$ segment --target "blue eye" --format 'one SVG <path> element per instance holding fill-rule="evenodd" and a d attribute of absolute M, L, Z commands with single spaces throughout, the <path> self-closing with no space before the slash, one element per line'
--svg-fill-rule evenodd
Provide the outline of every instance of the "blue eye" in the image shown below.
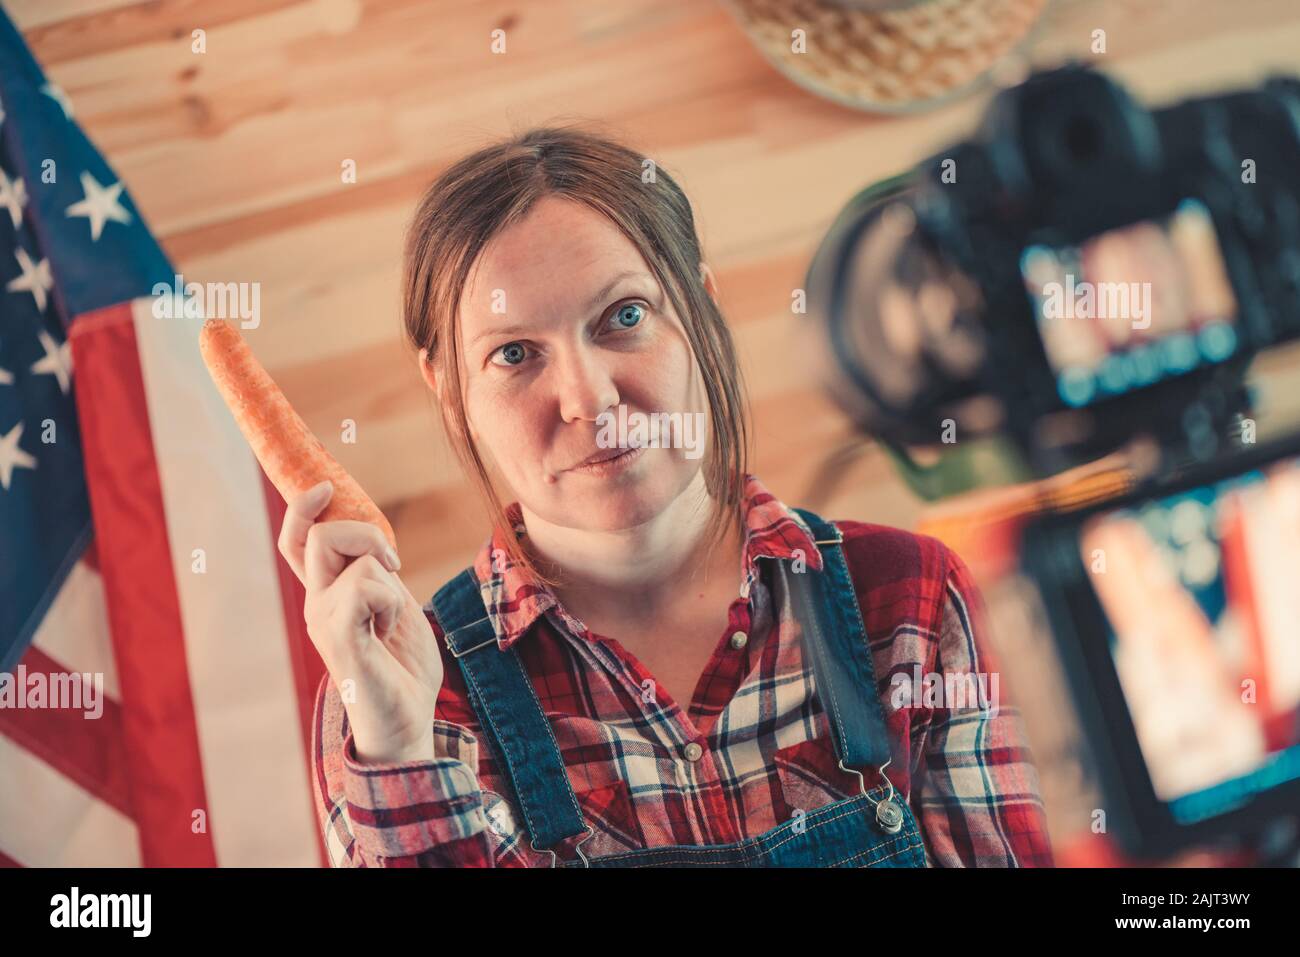
<path fill-rule="evenodd" d="M 499 355 L 507 359 L 506 363 L 496 362 L 495 358 L 492 359 L 493 363 L 499 365 L 510 365 L 512 366 L 520 364 L 526 356 L 526 351 L 522 343 L 516 342 L 511 342 L 499 348 L 494 355 Z"/>
<path fill-rule="evenodd" d="M 633 303 L 627 303 L 619 308 L 613 318 L 618 325 L 622 328 L 631 328 L 638 324 L 643 316 L 644 312 L 643 308 L 639 304 Z"/>
<path fill-rule="evenodd" d="M 492 364 L 504 367 L 516 367 L 522 364 L 528 356 L 529 349 L 521 342 L 516 341 L 505 344 L 494 351 L 490 357 Z M 645 307 L 638 303 L 630 302 L 621 306 L 610 318 L 616 329 L 631 329 L 642 323 L 646 313 Z"/>

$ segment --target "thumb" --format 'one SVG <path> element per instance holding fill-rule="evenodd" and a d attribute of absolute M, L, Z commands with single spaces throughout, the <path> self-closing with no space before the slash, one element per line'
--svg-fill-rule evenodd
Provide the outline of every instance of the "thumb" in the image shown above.
<path fill-rule="evenodd" d="M 279 538 L 280 551 L 300 581 L 305 581 L 304 556 L 308 531 L 332 498 L 333 486 L 327 479 L 289 499 Z"/>
<path fill-rule="evenodd" d="M 295 501 L 298 505 L 298 511 L 306 517 L 313 519 L 321 512 L 332 498 L 333 484 L 327 479 L 312 486 L 296 496 Z"/>

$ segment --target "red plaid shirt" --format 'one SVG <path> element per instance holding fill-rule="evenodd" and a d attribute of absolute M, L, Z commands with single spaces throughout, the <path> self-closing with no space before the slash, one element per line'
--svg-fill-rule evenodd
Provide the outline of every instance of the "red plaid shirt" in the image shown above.
<path fill-rule="evenodd" d="M 822 557 L 805 523 L 751 476 L 747 477 L 745 573 L 723 632 L 686 712 L 667 698 L 651 675 L 613 639 L 595 634 L 566 612 L 552 591 L 525 585 L 515 565 L 494 573 L 491 557 L 505 542 L 494 535 L 479 552 L 473 568 L 499 642 L 519 653 L 554 732 L 585 821 L 595 830 L 581 848 L 590 857 L 668 845 L 729 844 L 759 835 L 793 816 L 859 793 L 859 779 L 840 770 L 790 603 L 766 559 L 802 559 L 819 571 Z M 979 594 L 963 561 L 937 539 L 871 523 L 842 521 L 843 549 L 864 619 L 894 756 L 888 774 L 916 815 L 932 866 L 1050 866 L 1052 862 L 1037 778 L 1018 713 L 1006 700 L 938 700 L 915 683 L 924 676 L 958 676 L 996 673 Z M 318 692 L 313 733 L 315 792 L 330 858 L 335 866 L 547 866 L 551 855 L 531 850 L 497 755 L 470 705 L 462 676 L 430 611 L 446 674 L 436 707 L 434 760 L 405 764 L 360 765 L 339 694 L 328 674 Z M 689 740 L 705 746 L 702 758 L 690 764 L 681 754 Z M 508 511 L 516 531 L 523 527 L 517 502 Z M 573 837 L 556 849 L 563 858 L 572 857 Z M 868 788 L 880 780 L 868 769 Z"/>

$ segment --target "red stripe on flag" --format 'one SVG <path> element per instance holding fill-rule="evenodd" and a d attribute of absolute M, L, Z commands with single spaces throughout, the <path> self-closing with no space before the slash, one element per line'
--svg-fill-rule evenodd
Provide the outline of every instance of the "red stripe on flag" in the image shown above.
<path fill-rule="evenodd" d="M 325 672 L 324 664 L 307 631 L 303 613 L 305 589 L 279 552 L 276 542 L 286 509 L 286 503 L 264 472 L 260 472 L 273 539 L 270 545 L 274 553 L 274 562 L 278 572 L 288 640 L 291 665 L 297 698 L 301 732 L 309 784 L 308 795 L 316 793 L 311 781 L 312 741 L 312 723 L 317 689 Z M 329 861 L 323 839 L 317 828 L 317 846 L 321 867 L 329 867 Z M 316 820 L 317 810 L 313 804 L 307 808 L 311 820 Z"/>
<path fill-rule="evenodd" d="M 191 830 L 193 811 L 207 808 L 198 732 L 187 669 L 181 616 L 165 519 L 164 506 L 130 304 L 124 303 L 75 318 L 70 333 L 76 378 L 76 396 L 91 505 L 121 692 L 126 758 L 144 866 L 216 866 L 210 811 L 200 834 Z"/>
<path fill-rule="evenodd" d="M 88 718 L 83 710 L 45 706 L 38 709 L 0 708 L 0 732 L 104 802 L 128 817 L 133 817 L 126 767 L 121 708 L 117 702 L 102 696 L 102 714 L 97 718 Z M 47 689 L 56 686 L 49 678 L 70 674 L 64 666 L 35 647 L 30 647 L 21 660 L 28 681 L 36 673 L 47 675 Z"/>

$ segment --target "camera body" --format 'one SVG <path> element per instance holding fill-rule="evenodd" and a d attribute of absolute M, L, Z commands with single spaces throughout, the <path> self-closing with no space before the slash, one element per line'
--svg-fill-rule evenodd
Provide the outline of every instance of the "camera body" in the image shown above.
<path fill-rule="evenodd" d="M 892 200 L 850 208 L 828 235 L 809 279 L 824 305 L 840 372 L 838 393 L 861 424 L 890 444 L 932 444 L 947 420 L 967 436 L 996 431 L 1008 436 L 1036 475 L 1049 475 L 1104 455 L 1139 433 L 1154 437 L 1174 460 L 1207 461 L 1233 446 L 1234 426 L 1250 408 L 1243 375 L 1254 354 L 1300 334 L 1300 80 L 1273 79 L 1259 89 L 1196 99 L 1151 112 L 1117 84 L 1089 67 L 1071 66 L 1038 74 L 996 96 L 974 137 L 934 155 L 894 185 Z M 896 346 L 907 297 L 928 327 L 919 344 Z M 948 289 L 951 315 L 934 321 L 935 285 Z M 905 387 L 889 381 L 901 367 L 909 372 Z"/>

